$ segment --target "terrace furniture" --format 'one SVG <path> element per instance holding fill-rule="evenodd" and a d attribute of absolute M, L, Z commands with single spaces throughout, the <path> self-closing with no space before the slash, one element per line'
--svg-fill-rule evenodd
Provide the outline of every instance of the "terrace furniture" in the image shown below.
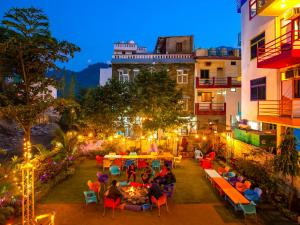
<path fill-rule="evenodd" d="M 165 165 L 169 168 L 173 168 L 173 161 L 171 160 L 165 160 L 164 162 L 164 166 Z"/>
<path fill-rule="evenodd" d="M 194 157 L 196 161 L 198 161 L 202 159 L 203 159 L 203 152 L 202 154 L 201 150 L 197 149 L 194 151 Z"/>
<path fill-rule="evenodd" d="M 100 182 L 98 181 L 92 182 L 90 179 L 87 183 L 87 185 L 89 188 L 89 190 L 94 191 L 94 192 L 98 199 L 99 199 L 100 196 L 99 196 L 101 188 Z"/>
<path fill-rule="evenodd" d="M 134 163 L 133 162 L 132 160 L 126 160 L 124 166 L 126 168 L 127 168 Z"/>
<path fill-rule="evenodd" d="M 182 155 L 177 156 L 179 157 L 174 157 L 173 162 L 174 160 L 174 167 L 178 164 L 180 164 L 182 160 Z"/>
<path fill-rule="evenodd" d="M 241 192 L 243 192 L 248 189 L 250 189 L 251 185 L 251 182 L 249 181 L 245 181 L 244 183 L 238 182 L 236 182 L 236 189 Z"/>
<path fill-rule="evenodd" d="M 147 161 L 144 159 L 138 159 L 137 164 L 137 168 L 140 169 L 146 168 L 148 165 Z"/>
<path fill-rule="evenodd" d="M 204 169 L 204 171 L 208 180 L 210 180 L 212 184 L 212 178 L 218 177 L 221 178 L 221 175 L 216 171 L 213 169 Z"/>
<path fill-rule="evenodd" d="M 204 158 L 210 160 L 214 160 L 216 155 L 216 153 L 215 152 L 211 152 Z"/>
<path fill-rule="evenodd" d="M 85 200 L 85 202 L 86 206 L 91 203 L 96 203 L 97 205 L 98 201 L 94 191 L 90 190 L 91 191 L 85 191 L 83 192 Z"/>
<path fill-rule="evenodd" d="M 97 166 L 100 166 L 98 167 L 103 166 L 103 161 L 104 157 L 102 156 L 96 155 L 96 160 Z"/>
<path fill-rule="evenodd" d="M 246 216 L 249 215 L 255 215 L 256 219 L 256 224 L 257 222 L 257 217 L 256 208 L 256 204 L 252 201 L 251 200 L 250 204 L 246 205 L 239 203 L 238 205 L 239 207 L 242 211 L 244 215 L 244 218 L 246 224 Z"/>
<path fill-rule="evenodd" d="M 167 196 L 168 195 L 164 194 L 158 199 L 157 199 L 153 196 L 151 196 L 151 198 L 152 204 L 156 204 L 156 205 L 158 208 L 158 216 L 160 216 L 160 208 L 162 205 L 166 205 L 166 209 L 168 213 L 169 212 L 167 202 Z M 151 205 L 151 209 L 152 211 L 152 207 Z"/>
<path fill-rule="evenodd" d="M 219 191 L 220 195 L 224 195 L 224 189 L 229 189 L 233 188 L 234 189 L 223 177 L 213 177 L 212 180 L 212 182 L 216 189 Z"/>
<path fill-rule="evenodd" d="M 121 159 L 115 159 L 112 164 L 119 167 L 121 169 L 123 165 L 123 160 Z"/>
<path fill-rule="evenodd" d="M 204 169 L 212 169 L 212 164 L 211 160 L 205 159 L 201 160 L 200 161 L 200 167 L 202 167 Z"/>
<path fill-rule="evenodd" d="M 103 162 L 103 170 L 104 172 L 105 168 L 110 168 L 112 162 L 110 161 L 112 160 L 104 159 Z"/>
<path fill-rule="evenodd" d="M 262 190 L 259 188 L 255 188 L 254 190 L 250 189 L 248 189 L 244 192 L 244 196 L 250 201 L 252 201 L 256 203 L 260 201 L 260 197 L 262 193 Z"/>
<path fill-rule="evenodd" d="M 104 197 L 104 207 L 103 216 L 105 216 L 106 212 L 106 208 L 112 208 L 113 213 L 112 217 L 114 217 L 115 208 L 119 205 L 120 205 L 120 203 L 121 199 L 119 198 L 115 200 L 114 199 L 110 199 L 106 197 Z"/>
<path fill-rule="evenodd" d="M 154 170 L 156 169 L 160 170 L 160 160 L 153 160 L 152 163 L 152 169 Z"/>
<path fill-rule="evenodd" d="M 137 154 L 137 152 L 130 152 L 129 155 L 132 156 L 136 156 Z"/>
<path fill-rule="evenodd" d="M 175 186 L 175 184 L 174 183 L 170 184 L 164 185 L 163 189 L 163 193 L 165 193 L 168 198 L 172 198 L 174 194 Z"/>
<path fill-rule="evenodd" d="M 115 165 L 113 165 L 110 167 L 110 171 L 111 175 L 115 176 L 116 175 L 120 175 L 121 174 L 120 167 Z"/>

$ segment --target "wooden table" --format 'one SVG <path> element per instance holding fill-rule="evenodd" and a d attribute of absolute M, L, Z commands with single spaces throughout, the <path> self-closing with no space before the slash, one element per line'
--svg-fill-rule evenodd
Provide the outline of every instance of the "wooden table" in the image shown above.
<path fill-rule="evenodd" d="M 224 195 L 224 189 L 229 189 L 233 188 L 234 189 L 231 184 L 226 181 L 223 177 L 214 177 L 213 179 L 212 177 L 212 182 L 218 191 L 219 191 L 220 195 Z"/>
<path fill-rule="evenodd" d="M 221 178 L 221 176 L 216 170 L 212 169 L 204 169 L 205 172 L 207 177 L 210 178 Z"/>
<path fill-rule="evenodd" d="M 239 210 L 239 208 L 238 204 L 250 204 L 250 201 L 243 196 L 239 191 L 234 188 L 230 188 L 232 189 L 225 189 L 223 190 L 225 194 L 225 200 L 228 200 L 230 204 L 234 207 L 235 211 Z"/>

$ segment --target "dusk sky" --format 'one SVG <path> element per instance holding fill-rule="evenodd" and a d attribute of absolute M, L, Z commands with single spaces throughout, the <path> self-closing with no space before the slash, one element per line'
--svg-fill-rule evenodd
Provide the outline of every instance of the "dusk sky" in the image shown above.
<path fill-rule="evenodd" d="M 5 12 L 12 7 L 28 7 L 32 6 L 43 9 L 50 19 L 50 28 L 54 36 L 61 40 L 67 40 L 77 44 L 82 50 L 65 67 L 78 71 L 84 68 L 89 64 L 93 63 L 110 61 L 113 49 L 113 43 L 117 41 L 125 41 L 132 40 L 152 51 L 158 36 L 185 35 L 193 34 L 195 39 L 195 47 L 237 46 L 237 37 L 240 30 L 240 20 L 239 15 L 236 11 L 236 1 L 232 0 L 150 0 L 71 0 L 0 0 L 0 17 L 2 18 Z"/>

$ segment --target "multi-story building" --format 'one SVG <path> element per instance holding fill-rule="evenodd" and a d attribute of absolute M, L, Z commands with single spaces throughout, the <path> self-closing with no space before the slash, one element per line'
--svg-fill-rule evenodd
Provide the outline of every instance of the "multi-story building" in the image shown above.
<path fill-rule="evenodd" d="M 239 118 L 240 113 L 241 91 L 241 83 L 240 79 L 241 73 L 240 50 L 231 48 L 219 47 L 221 48 L 201 49 L 197 49 L 195 52 L 195 75 L 196 79 L 195 92 L 195 114 L 197 118 L 198 129 L 206 129 L 208 124 L 215 124 L 219 132 L 220 131 L 225 130 L 226 126 L 231 127 L 236 123 Z"/>
<path fill-rule="evenodd" d="M 243 87 L 242 96 L 242 118 L 248 120 L 248 124 L 254 129 L 260 130 L 273 128 L 277 128 L 277 145 L 281 140 L 281 135 L 285 127 L 300 128 L 300 25 L 300 4 L 299 0 L 239 0 L 238 10 L 241 12 L 242 24 L 242 33 L 241 37 L 242 45 L 242 83 Z"/>
<path fill-rule="evenodd" d="M 182 89 L 183 92 L 184 112 L 185 110 L 193 122 L 194 118 L 194 79 L 195 63 L 193 52 L 193 36 L 173 36 L 171 37 L 160 37 L 158 38 L 153 52 L 148 52 L 145 47 L 139 47 L 135 42 L 131 41 L 127 43 L 121 42 L 114 44 L 114 53 L 112 57 L 112 78 L 122 81 L 132 81 L 134 78 L 140 71 L 145 70 L 152 71 L 167 70 L 170 77 L 176 80 L 178 88 Z M 184 129 L 188 132 L 196 132 L 196 123 L 191 123 Z"/>

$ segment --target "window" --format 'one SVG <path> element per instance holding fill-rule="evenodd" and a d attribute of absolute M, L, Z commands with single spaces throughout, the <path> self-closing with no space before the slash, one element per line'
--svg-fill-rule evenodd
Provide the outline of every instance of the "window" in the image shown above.
<path fill-rule="evenodd" d="M 182 42 L 178 42 L 177 44 L 176 42 L 176 52 L 182 52 L 183 51 L 183 47 Z"/>
<path fill-rule="evenodd" d="M 231 65 L 236 65 L 236 61 L 231 61 Z"/>
<path fill-rule="evenodd" d="M 257 5 L 258 7 L 257 3 L 257 0 L 250 0 L 249 3 L 249 18 L 250 20 L 256 16 L 257 14 Z"/>
<path fill-rule="evenodd" d="M 188 71 L 186 70 L 181 69 L 183 70 L 177 70 L 177 83 L 180 84 L 187 84 L 188 82 Z"/>
<path fill-rule="evenodd" d="M 212 96 L 212 92 L 201 92 L 201 102 L 212 102 L 213 98 Z"/>
<path fill-rule="evenodd" d="M 250 81 L 250 88 L 251 92 L 250 97 L 251 101 L 262 100 L 266 100 L 266 77 L 261 78 L 255 79 Z"/>
<path fill-rule="evenodd" d="M 257 57 L 258 53 L 258 48 L 261 48 L 265 46 L 265 32 L 263 32 L 263 33 L 259 35 L 252 39 L 250 45 L 252 46 L 250 47 L 251 53 L 251 59 L 253 59 Z"/>
<path fill-rule="evenodd" d="M 134 78 L 139 74 L 140 70 L 138 69 L 134 69 L 133 72 L 133 78 Z"/>
<path fill-rule="evenodd" d="M 183 98 L 180 102 L 180 103 L 182 106 L 182 110 L 184 111 L 188 111 L 188 107 L 189 99 L 187 98 Z"/>
<path fill-rule="evenodd" d="M 300 98 L 300 80 L 295 80 L 294 83 L 294 98 Z"/>
<path fill-rule="evenodd" d="M 129 73 L 128 69 L 123 69 L 118 71 L 119 73 L 119 81 L 124 82 L 129 82 Z"/>
<path fill-rule="evenodd" d="M 209 79 L 209 70 L 200 70 L 200 78 L 203 79 Z"/>
<path fill-rule="evenodd" d="M 211 62 L 205 62 L 205 66 L 211 66 Z"/>

